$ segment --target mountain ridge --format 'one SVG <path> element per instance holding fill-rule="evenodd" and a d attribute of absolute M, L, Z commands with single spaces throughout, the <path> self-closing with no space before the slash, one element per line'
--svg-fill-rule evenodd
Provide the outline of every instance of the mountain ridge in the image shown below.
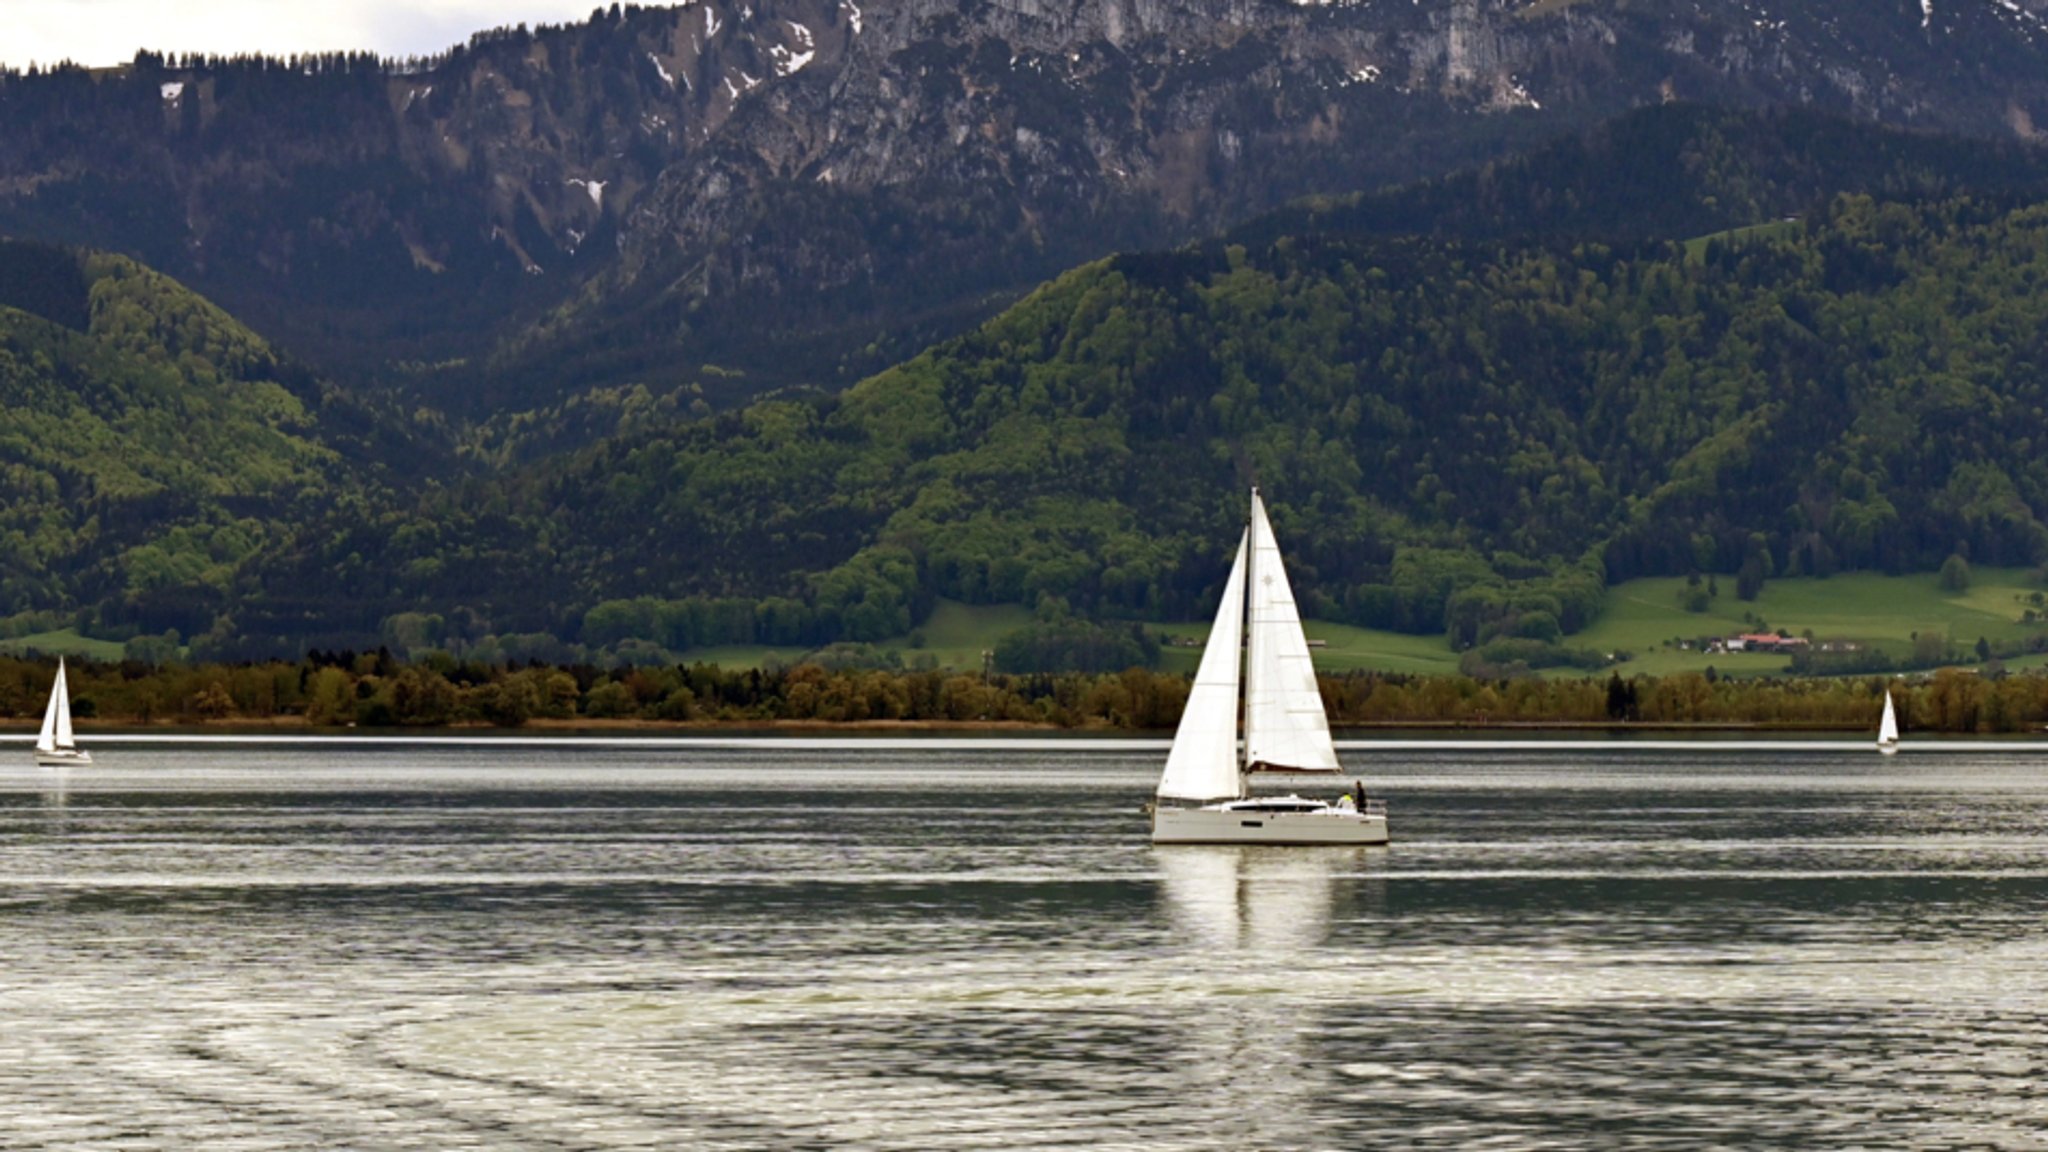
<path fill-rule="evenodd" d="M 1665 0 L 1445 0 L 1413 5 L 1244 3 L 1234 0 L 855 5 L 839 0 L 719 1 L 668 8 L 611 7 L 576 25 L 491 31 L 437 59 L 170 60 L 145 54 L 124 70 L 0 75 L 0 231 L 131 253 L 208 293 L 281 344 L 346 377 L 373 377 L 470 418 L 558 404 L 585 390 L 644 386 L 661 398 L 727 403 L 789 384 L 836 389 L 969 326 L 1063 268 L 1116 251 L 1171 246 L 1309 193 L 1341 193 L 1442 174 L 1675 96 L 1750 105 L 1799 103 L 1865 118 L 1990 136 L 2029 137 L 2048 110 L 2039 1 L 1858 4 L 1829 0 L 1712 10 Z"/>

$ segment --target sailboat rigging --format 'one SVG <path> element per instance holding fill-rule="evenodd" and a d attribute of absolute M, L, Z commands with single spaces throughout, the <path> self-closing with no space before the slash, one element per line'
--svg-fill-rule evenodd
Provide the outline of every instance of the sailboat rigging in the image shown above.
<path fill-rule="evenodd" d="M 1340 777 L 1344 771 L 1335 751 L 1299 613 L 1262 500 L 1253 489 L 1248 522 L 1156 794 L 1153 835 L 1154 843 L 1381 844 L 1389 840 L 1384 805 L 1365 799 L 1362 786 L 1333 804 L 1299 796 L 1251 797 L 1250 776 L 1275 772 Z M 1242 752 L 1239 743 L 1240 704 L 1243 729 Z"/>

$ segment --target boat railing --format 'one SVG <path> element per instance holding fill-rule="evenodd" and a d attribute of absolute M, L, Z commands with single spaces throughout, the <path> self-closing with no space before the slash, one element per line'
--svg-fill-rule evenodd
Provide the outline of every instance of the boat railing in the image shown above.
<path fill-rule="evenodd" d="M 1366 799 L 1362 813 L 1367 816 L 1376 816 L 1383 817 L 1387 816 L 1387 801 L 1380 799 Z"/>

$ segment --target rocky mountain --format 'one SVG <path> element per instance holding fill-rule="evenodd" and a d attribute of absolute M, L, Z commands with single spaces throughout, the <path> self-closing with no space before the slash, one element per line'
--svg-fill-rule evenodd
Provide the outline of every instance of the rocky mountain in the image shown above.
<path fill-rule="evenodd" d="M 710 0 L 673 7 L 603 9 L 578 26 L 493 31 L 438 58 L 170 59 L 147 55 L 109 72 L 63 67 L 0 76 L 0 232 L 129 252 L 205 291 L 272 339 L 344 375 L 398 383 L 418 398 L 474 416 L 557 403 L 595 389 L 631 391 L 672 407 L 803 384 L 835 388 L 970 325 L 1060 269 L 1113 250 L 1171 245 L 1311 193 L 1342 194 L 1446 172 L 1650 104 L 1673 100 L 1809 107 L 1888 123 L 1996 138 L 2034 138 L 2048 121 L 2048 0 L 1335 0 L 1326 4 L 1267 0 L 898 0 Z"/>

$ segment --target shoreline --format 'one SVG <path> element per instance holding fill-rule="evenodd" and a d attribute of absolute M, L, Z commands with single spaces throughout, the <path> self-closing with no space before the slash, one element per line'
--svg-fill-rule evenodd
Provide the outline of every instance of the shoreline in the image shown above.
<path fill-rule="evenodd" d="M 391 737 L 445 735 L 565 736 L 765 734 L 804 735 L 894 735 L 924 733 L 1060 735 L 1091 738 L 1125 736 L 1150 739 L 1173 736 L 1173 729 L 1061 725 L 1018 721 L 883 720 L 843 721 L 797 720 L 713 720 L 669 721 L 632 718 L 594 722 L 584 719 L 534 719 L 514 728 L 479 722 L 448 725 L 315 727 L 296 715 L 264 718 L 230 718 L 197 722 L 90 720 L 75 724 L 82 738 L 94 734 L 342 735 Z M 1785 735 L 1873 733 L 1873 727 L 1863 724 L 1810 724 L 1715 721 L 1691 722 L 1536 720 L 1490 721 L 1416 721 L 1331 723 L 1331 733 L 1427 733 L 1689 734 L 1764 733 Z M 33 720 L 0 721 L 0 736 L 35 735 L 40 727 Z M 1965 736 L 2026 735 L 2030 733 L 1955 732 L 1942 735 Z"/>

